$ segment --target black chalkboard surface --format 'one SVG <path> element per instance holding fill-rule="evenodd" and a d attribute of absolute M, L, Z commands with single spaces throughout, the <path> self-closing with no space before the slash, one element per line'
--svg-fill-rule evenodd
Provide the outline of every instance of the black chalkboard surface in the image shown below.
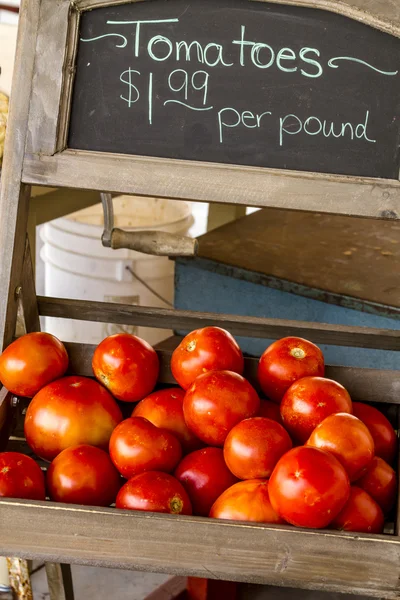
<path fill-rule="evenodd" d="M 92 10 L 82 14 L 69 134 L 69 147 L 76 149 L 295 170 L 398 179 L 400 164 L 400 40 L 345 17 L 319 10 L 241 0 L 148 0 Z"/>

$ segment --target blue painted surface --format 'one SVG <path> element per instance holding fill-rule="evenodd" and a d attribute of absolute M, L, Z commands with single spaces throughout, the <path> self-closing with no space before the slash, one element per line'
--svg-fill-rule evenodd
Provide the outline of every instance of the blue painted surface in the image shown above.
<path fill-rule="evenodd" d="M 384 317 L 334 305 L 249 282 L 199 268 L 194 261 L 176 262 L 175 287 L 175 305 L 177 309 L 201 311 L 239 315 L 295 320 L 400 330 L 400 320 Z M 382 369 L 400 369 L 400 352 L 321 345 L 327 364 Z M 243 350 L 250 355 L 259 356 L 273 340 L 261 340 L 253 338 L 237 338 Z"/>

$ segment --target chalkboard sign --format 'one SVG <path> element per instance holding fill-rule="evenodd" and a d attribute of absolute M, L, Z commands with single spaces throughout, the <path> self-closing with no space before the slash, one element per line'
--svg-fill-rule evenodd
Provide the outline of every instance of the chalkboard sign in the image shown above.
<path fill-rule="evenodd" d="M 400 164 L 400 40 L 348 18 L 320 10 L 241 0 L 148 0 L 85 11 L 81 18 L 68 146 L 75 149 L 347 175 L 398 179 Z"/>

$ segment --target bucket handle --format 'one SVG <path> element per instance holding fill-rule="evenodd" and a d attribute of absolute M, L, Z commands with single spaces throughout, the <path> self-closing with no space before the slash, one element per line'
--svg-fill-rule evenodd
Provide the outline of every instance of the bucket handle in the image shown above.
<path fill-rule="evenodd" d="M 114 215 L 112 195 L 107 193 L 102 193 L 101 198 L 103 207 L 104 219 L 104 231 L 102 237 L 102 245 L 114 249 L 129 249 L 149 255 L 174 257 L 181 256 L 194 256 L 197 254 L 198 246 L 197 240 L 186 236 L 181 236 L 159 231 L 141 231 L 139 232 L 122 230 L 114 227 Z"/>

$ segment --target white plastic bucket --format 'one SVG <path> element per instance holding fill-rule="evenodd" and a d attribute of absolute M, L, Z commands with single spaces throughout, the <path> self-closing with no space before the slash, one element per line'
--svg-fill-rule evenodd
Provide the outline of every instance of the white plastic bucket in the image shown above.
<path fill-rule="evenodd" d="M 131 270 L 142 279 L 163 298 L 172 304 L 174 292 L 174 263 L 167 258 L 150 256 L 129 250 L 113 250 L 102 246 L 101 239 L 104 221 L 102 208 L 99 204 L 45 224 L 40 231 L 44 244 L 40 254 L 45 266 L 45 295 L 54 297 L 111 302 L 144 306 L 168 307 L 133 276 Z M 125 196 L 114 198 L 115 227 L 130 230 L 151 229 L 186 235 L 193 223 L 193 217 L 190 203 L 161 199 Z M 44 318 L 44 329 L 64 341 L 81 342 L 96 344 L 109 335 L 122 331 L 139 335 L 153 345 L 171 335 L 171 331 L 141 327 L 112 325 L 51 318 Z"/>

